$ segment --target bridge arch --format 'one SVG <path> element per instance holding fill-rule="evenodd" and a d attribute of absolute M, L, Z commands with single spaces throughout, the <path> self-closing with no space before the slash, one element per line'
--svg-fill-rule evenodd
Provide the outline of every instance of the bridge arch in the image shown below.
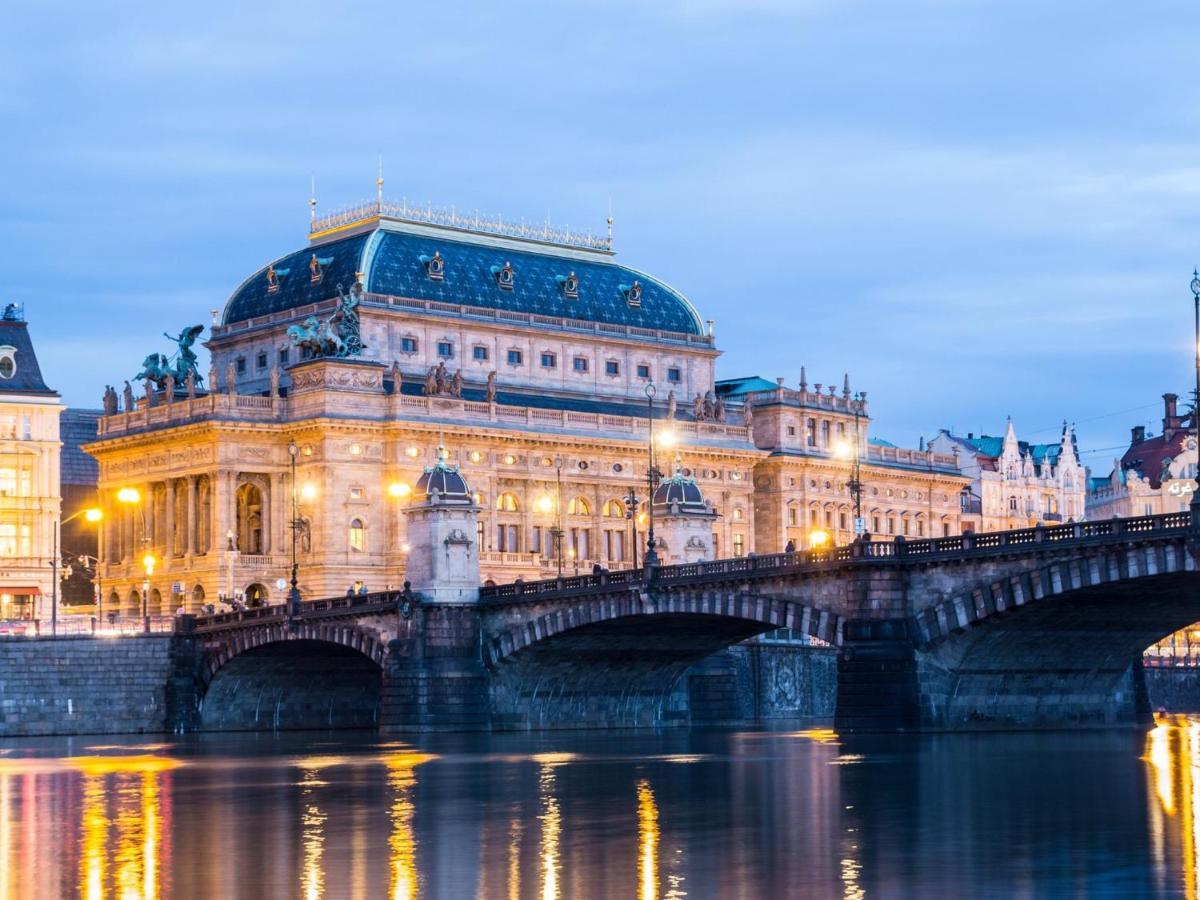
<path fill-rule="evenodd" d="M 314 622 L 300 624 L 293 630 L 285 624 L 273 624 L 205 636 L 201 683 L 200 724 L 201 730 L 284 730 L 374 727 L 378 726 L 386 649 L 376 636 L 356 625 Z"/>
<path fill-rule="evenodd" d="M 920 700 L 922 722 L 937 727 L 1008 727 L 1136 724 L 1146 720 L 1150 711 L 1141 672 L 1141 655 L 1148 645 L 1200 619 L 1200 593 L 1194 556 L 1181 543 L 1094 549 L 1045 561 L 1038 567 L 979 582 L 912 618 L 909 628 L 922 670 Z"/>
<path fill-rule="evenodd" d="M 524 610 L 521 622 L 495 627 L 485 645 L 485 662 L 492 668 L 491 692 L 493 723 L 501 727 L 625 727 L 685 723 L 688 719 L 687 686 L 681 678 L 688 669 L 716 653 L 757 634 L 786 627 L 835 645 L 841 641 L 842 621 L 837 614 L 795 601 L 744 591 L 694 590 L 626 591 L 556 604 L 540 613 Z"/>

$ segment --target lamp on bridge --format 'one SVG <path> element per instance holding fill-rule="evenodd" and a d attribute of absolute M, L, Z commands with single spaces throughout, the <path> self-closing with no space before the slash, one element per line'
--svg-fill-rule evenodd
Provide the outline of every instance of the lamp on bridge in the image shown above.
<path fill-rule="evenodd" d="M 851 476 L 847 483 L 847 487 L 851 495 L 854 509 L 854 531 L 856 540 L 860 539 L 866 531 L 865 519 L 862 514 L 862 489 L 861 466 L 862 454 L 860 421 L 864 406 L 863 396 L 861 392 L 855 394 L 851 404 L 854 415 L 854 429 L 853 442 L 843 439 L 839 440 L 834 447 L 834 457 L 851 461 Z"/>
<path fill-rule="evenodd" d="M 74 513 L 55 524 L 53 548 L 50 564 L 52 571 L 52 595 L 51 599 L 52 609 L 51 623 L 52 635 L 57 635 L 57 616 L 59 601 L 59 583 L 58 568 L 60 551 L 59 547 L 61 526 L 72 521 L 82 515 L 87 522 L 94 524 L 102 521 L 103 513 L 99 508 L 85 508 Z"/>
<path fill-rule="evenodd" d="M 153 553 L 147 552 L 142 559 L 144 574 L 142 597 L 142 614 L 145 630 L 149 631 L 148 602 L 148 595 L 150 579 L 153 575 L 157 561 Z"/>
<path fill-rule="evenodd" d="M 815 528 L 810 531 L 809 535 L 808 548 L 811 550 L 818 550 L 825 549 L 829 543 L 829 533 L 820 528 Z"/>
<path fill-rule="evenodd" d="M 1190 287 L 1193 294 L 1195 315 L 1194 349 L 1195 357 L 1195 386 L 1192 402 L 1192 415 L 1193 439 L 1196 445 L 1198 460 L 1195 479 L 1196 483 L 1191 505 L 1193 530 L 1197 528 L 1200 521 L 1200 272 L 1194 269 Z"/>

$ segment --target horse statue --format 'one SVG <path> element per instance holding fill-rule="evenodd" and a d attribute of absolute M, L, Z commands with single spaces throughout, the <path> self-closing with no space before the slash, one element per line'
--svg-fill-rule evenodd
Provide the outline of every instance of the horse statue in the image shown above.
<path fill-rule="evenodd" d="M 197 367 L 197 356 L 191 348 L 205 327 L 201 325 L 193 325 L 183 329 L 177 338 L 165 333 L 163 334 L 177 345 L 177 353 L 172 357 L 159 353 L 152 353 L 145 358 L 140 372 L 134 377 L 134 381 L 149 381 L 160 391 L 165 388 L 168 374 L 177 386 L 186 383 L 191 373 L 196 384 L 203 385 L 203 380 Z"/>
<path fill-rule="evenodd" d="M 165 377 L 169 373 L 173 373 L 173 369 L 167 356 L 160 353 L 152 353 L 145 358 L 140 372 L 134 376 L 133 381 L 150 381 L 160 388 L 162 387 Z"/>
<path fill-rule="evenodd" d="M 344 343 L 333 326 L 333 316 L 321 321 L 315 316 L 309 316 L 302 325 L 289 326 L 286 333 L 293 344 L 303 350 L 307 350 L 314 356 L 343 356 Z"/>

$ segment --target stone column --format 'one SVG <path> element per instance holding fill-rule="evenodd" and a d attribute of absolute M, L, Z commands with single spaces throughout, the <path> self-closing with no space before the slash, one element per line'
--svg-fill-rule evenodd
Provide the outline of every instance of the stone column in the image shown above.
<path fill-rule="evenodd" d="M 164 550 L 163 569 L 168 571 L 176 553 L 175 526 L 175 481 L 172 477 L 165 480 L 164 508 Z"/>
<path fill-rule="evenodd" d="M 191 475 L 186 477 L 187 493 L 185 555 L 189 560 L 195 555 L 196 547 L 197 507 L 197 476 Z"/>

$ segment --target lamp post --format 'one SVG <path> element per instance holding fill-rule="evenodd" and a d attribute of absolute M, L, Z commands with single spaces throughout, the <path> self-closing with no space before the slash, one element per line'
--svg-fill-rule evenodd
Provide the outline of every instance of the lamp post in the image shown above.
<path fill-rule="evenodd" d="M 1193 349 L 1195 356 L 1195 392 L 1193 396 L 1192 413 L 1193 437 L 1197 445 L 1198 462 L 1191 506 L 1193 531 L 1197 531 L 1200 518 L 1200 272 L 1194 269 L 1190 287 L 1193 294 L 1195 317 L 1194 345 Z"/>
<path fill-rule="evenodd" d="M 634 571 L 638 568 L 637 555 L 637 508 L 639 504 L 639 500 L 636 493 L 631 487 L 629 493 L 625 499 L 626 506 L 625 517 L 630 521 L 631 537 L 631 543 L 633 554 L 632 562 Z"/>
<path fill-rule="evenodd" d="M 563 576 L 563 545 L 564 531 L 562 521 L 562 465 L 563 461 L 561 456 L 555 456 L 556 477 L 555 522 L 551 529 L 552 540 L 555 548 L 555 554 L 557 566 L 557 577 L 561 580 Z"/>
<path fill-rule="evenodd" d="M 61 526 L 67 524 L 82 515 L 87 523 L 95 524 L 103 521 L 103 511 L 97 507 L 89 507 L 79 510 L 55 524 L 53 554 L 51 562 L 53 584 L 52 589 L 52 634 L 56 634 L 59 580 L 58 575 L 58 565 L 60 561 L 60 545 Z M 84 555 L 77 555 L 80 561 L 95 560 L 96 583 L 99 584 L 99 558 Z M 101 594 L 97 593 L 97 619 L 100 615 L 99 600 Z"/>
<path fill-rule="evenodd" d="M 143 557 L 143 564 L 146 570 L 143 582 L 142 603 L 142 613 L 144 630 L 149 632 L 148 609 L 148 601 L 147 597 L 149 578 L 152 573 L 155 558 L 149 552 L 150 537 L 147 530 L 145 508 L 141 492 L 132 487 L 121 488 L 117 493 L 118 502 L 135 507 L 138 511 L 141 524 L 141 544 L 146 552 Z M 147 567 L 146 560 L 151 560 Z"/>
<path fill-rule="evenodd" d="M 290 459 L 291 499 L 291 568 L 290 589 L 287 596 L 288 600 L 288 617 L 293 618 L 298 616 L 300 611 L 301 597 L 298 587 L 298 575 L 297 544 L 299 529 L 301 525 L 298 515 L 298 492 L 296 478 L 296 468 L 299 449 L 295 441 L 291 440 L 288 446 L 288 451 Z"/>
<path fill-rule="evenodd" d="M 652 577 L 653 571 L 659 564 L 656 548 L 654 524 L 654 506 L 653 499 L 658 473 L 655 460 L 653 400 L 656 394 L 656 387 L 651 383 L 646 385 L 645 392 L 647 399 L 647 405 L 649 440 L 648 454 L 649 464 L 647 476 L 648 480 L 648 495 L 649 517 L 647 549 L 645 555 L 644 562 L 648 579 Z"/>
<path fill-rule="evenodd" d="M 835 454 L 842 457 L 850 456 L 850 479 L 846 483 L 854 508 L 854 540 L 860 540 L 866 531 L 866 521 L 863 517 L 863 462 L 862 429 L 858 423 L 863 414 L 863 394 L 855 394 L 850 406 L 854 413 L 854 444 L 849 446 L 842 442 L 835 450 Z"/>

